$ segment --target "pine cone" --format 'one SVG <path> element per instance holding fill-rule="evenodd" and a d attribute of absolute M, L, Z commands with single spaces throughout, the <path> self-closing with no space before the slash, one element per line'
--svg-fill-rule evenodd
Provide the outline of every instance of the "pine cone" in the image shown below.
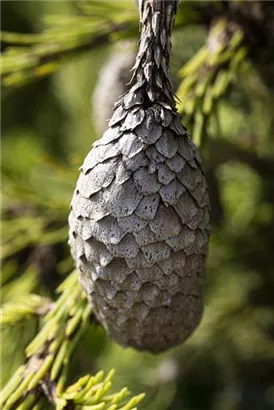
<path fill-rule="evenodd" d="M 207 252 L 209 225 L 209 203 L 207 186 L 201 166 L 200 157 L 186 130 L 180 123 L 168 78 L 167 68 L 169 63 L 170 35 L 178 1 L 140 0 L 141 28 L 141 38 L 130 89 L 117 105 L 107 130 L 85 159 L 72 201 L 70 217 L 70 245 L 80 276 L 80 280 L 89 298 L 98 319 L 113 339 L 124 346 L 132 346 L 139 350 L 147 350 L 155 353 L 166 350 L 184 341 L 195 329 L 202 316 L 205 261 Z"/>

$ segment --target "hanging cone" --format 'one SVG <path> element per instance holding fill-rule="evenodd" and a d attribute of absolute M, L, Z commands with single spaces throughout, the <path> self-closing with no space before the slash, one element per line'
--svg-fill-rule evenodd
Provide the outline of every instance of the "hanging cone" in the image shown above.
<path fill-rule="evenodd" d="M 203 309 L 204 272 L 209 232 L 209 203 L 207 186 L 201 166 L 199 153 L 190 139 L 177 114 L 168 76 L 171 31 L 176 13 L 177 1 L 140 0 L 141 36 L 130 89 L 117 104 L 108 129 L 96 143 L 84 161 L 72 201 L 69 219 L 70 229 L 70 245 L 79 273 L 81 282 L 93 307 L 96 316 L 112 338 L 122 345 L 158 353 L 181 343 L 193 332 L 200 320 Z"/>

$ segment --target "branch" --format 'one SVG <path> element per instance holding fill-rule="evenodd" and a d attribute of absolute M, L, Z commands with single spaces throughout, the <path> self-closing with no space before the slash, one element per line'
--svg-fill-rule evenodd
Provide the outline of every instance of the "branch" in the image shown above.
<path fill-rule="evenodd" d="M 223 141 L 210 141 L 208 148 L 210 160 L 206 162 L 205 166 L 207 170 L 213 169 L 222 164 L 226 163 L 230 161 L 236 161 L 241 162 L 247 164 L 263 177 L 266 176 L 273 176 L 274 172 L 274 163 L 273 158 L 269 157 L 259 157 L 256 153 L 248 151 L 238 145 L 229 142 Z"/>
<path fill-rule="evenodd" d="M 135 37 L 137 33 L 137 8 L 134 2 L 128 4 L 126 8 L 118 2 L 105 1 L 103 2 L 78 0 L 77 7 L 83 15 L 67 16 L 50 16 L 46 18 L 49 29 L 40 34 L 30 34 L 2 33 L 1 41 L 10 46 L 2 55 L 2 81 L 3 85 L 12 87 L 19 86 L 39 78 L 46 76 L 59 69 L 64 61 L 77 55 L 118 39 Z M 223 19 L 229 21 L 240 28 L 244 36 L 244 44 L 248 48 L 250 57 L 258 66 L 258 70 L 267 75 L 265 81 L 273 85 L 273 70 L 265 65 L 273 61 L 274 29 L 273 31 L 274 11 L 271 2 L 262 1 L 251 3 L 228 1 L 219 2 L 181 2 L 177 14 L 175 29 L 179 29 L 187 25 L 200 24 L 209 27 L 216 21 Z"/>
<path fill-rule="evenodd" d="M 13 324 L 26 318 L 26 317 L 33 316 L 43 317 L 51 310 L 52 306 L 52 302 L 50 299 L 33 294 L 26 294 L 20 299 L 15 302 L 10 302 L 5 304 L 1 310 L 1 322 L 2 326 L 4 326 L 12 323 Z"/>
<path fill-rule="evenodd" d="M 128 3 L 126 8 L 118 2 L 106 1 L 102 2 L 94 1 L 82 2 L 78 1 L 77 5 L 83 11 L 85 15 L 67 16 L 48 16 L 45 21 L 50 27 L 40 34 L 29 34 L 2 32 L 0 41 L 9 46 L 2 54 L 2 85 L 9 87 L 14 87 L 23 85 L 34 80 L 51 74 L 60 68 L 63 63 L 75 56 L 103 45 L 122 39 L 136 37 L 138 24 L 138 11 L 134 2 Z M 184 26 L 199 21 L 199 16 L 193 12 L 192 7 L 189 3 L 182 2 L 177 17 L 175 28 L 179 29 Z"/>
<path fill-rule="evenodd" d="M 54 39 L 45 35 L 40 35 L 40 42 L 35 43 L 39 36 L 35 37 L 34 44 L 19 48 L 13 47 L 4 52 L 2 58 L 2 85 L 12 87 L 25 84 L 37 78 L 43 77 L 48 75 L 59 69 L 62 63 L 79 54 L 93 49 L 110 41 L 113 33 L 124 33 L 127 29 L 124 23 L 117 26 L 109 25 L 98 34 L 92 32 L 75 34 L 71 38 L 62 36 L 58 36 Z M 1 42 L 7 42 L 12 41 L 13 45 L 24 44 L 26 37 L 12 33 L 1 32 Z"/>
<path fill-rule="evenodd" d="M 248 52 L 244 44 L 244 33 L 240 27 L 231 21 L 224 19 L 218 19 L 212 26 L 209 32 L 206 45 L 202 47 L 194 57 L 180 70 L 179 74 L 182 80 L 177 92 L 178 100 L 178 110 L 182 117 L 185 125 L 191 132 L 194 142 L 198 145 L 204 145 L 207 137 L 210 133 L 209 124 L 210 117 L 215 111 L 217 104 L 221 97 L 225 95 L 229 86 L 234 81 L 241 66 Z"/>
<path fill-rule="evenodd" d="M 113 369 L 105 378 L 102 371 L 93 376 L 87 375 L 81 378 L 73 385 L 65 388 L 70 358 L 90 320 L 91 310 L 78 284 L 77 272 L 73 272 L 62 284 L 59 288 L 60 295 L 57 301 L 44 318 L 43 327 L 26 349 L 26 363 L 19 367 L 2 391 L 2 409 L 6 410 L 39 408 L 46 400 L 58 410 L 66 409 L 121 410 L 131 410 L 143 399 L 144 394 L 134 397 L 125 404 L 122 404 L 129 393 L 126 387 L 116 394 L 109 394 L 114 373 Z"/>

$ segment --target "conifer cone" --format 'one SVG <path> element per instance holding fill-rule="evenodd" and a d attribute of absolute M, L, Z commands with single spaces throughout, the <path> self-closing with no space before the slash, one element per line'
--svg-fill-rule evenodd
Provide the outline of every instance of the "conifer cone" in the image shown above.
<path fill-rule="evenodd" d="M 130 89 L 117 104 L 108 129 L 94 145 L 84 161 L 71 204 L 71 212 L 69 217 L 71 250 L 79 272 L 81 282 L 93 307 L 96 316 L 112 338 L 122 345 L 156 353 L 161 352 L 181 343 L 193 332 L 200 320 L 203 309 L 203 294 L 205 263 L 209 233 L 209 203 L 207 186 L 201 166 L 201 159 L 185 128 L 181 124 L 175 106 L 168 75 L 171 30 L 176 12 L 177 0 L 140 0 L 141 36 Z"/>

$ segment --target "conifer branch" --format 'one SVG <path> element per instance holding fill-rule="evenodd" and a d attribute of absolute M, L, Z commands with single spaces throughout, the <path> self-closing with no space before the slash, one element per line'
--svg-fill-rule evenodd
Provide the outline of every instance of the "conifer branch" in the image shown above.
<path fill-rule="evenodd" d="M 3 52 L 1 69 L 2 79 L 2 84 L 7 87 L 15 87 L 24 85 L 35 80 L 49 75 L 58 70 L 62 64 L 75 56 L 120 39 L 137 37 L 137 26 L 138 11 L 135 3 L 128 2 L 126 8 L 118 2 L 105 1 L 101 2 L 95 1 L 77 1 L 77 7 L 81 10 L 81 15 L 69 16 L 45 16 L 44 21 L 47 28 L 41 34 L 30 34 L 5 32 L 1 32 L 1 41 L 6 47 Z M 198 17 L 187 3 L 182 3 L 177 18 L 175 28 L 179 29 L 184 26 L 198 21 Z"/>
<path fill-rule="evenodd" d="M 4 305 L 0 312 L 1 314 L 1 324 L 4 325 L 13 324 L 29 316 L 45 316 L 50 310 L 52 306 L 52 302 L 50 299 L 33 294 L 27 294 L 18 300 L 4 304 Z"/>
<path fill-rule="evenodd" d="M 70 359 L 74 350 L 89 322 L 92 313 L 78 283 L 77 273 L 73 272 L 62 284 L 58 289 L 60 296 L 44 318 L 42 328 L 26 349 L 26 363 L 18 368 L 2 391 L 2 410 L 23 409 L 41 409 L 45 400 L 57 409 L 123 410 L 134 409 L 143 398 L 144 394 L 134 397 L 125 404 L 125 399 L 129 393 L 126 387 L 116 394 L 110 394 L 111 383 L 114 373 L 113 369 L 106 375 L 101 371 L 94 376 L 88 375 L 81 378 L 73 385 L 65 387 Z M 5 313 L 2 317 L 2 323 L 12 322 L 17 320 L 16 314 L 26 313 L 26 305 L 10 305 L 3 308 Z M 41 299 L 32 297 L 29 303 L 30 307 L 27 313 L 33 313 Z"/>
<path fill-rule="evenodd" d="M 208 35 L 207 42 L 179 72 L 182 80 L 177 92 L 178 101 L 178 110 L 186 124 L 192 132 L 192 137 L 195 143 L 199 145 L 204 145 L 207 136 L 210 132 L 210 119 L 212 114 L 216 112 L 216 106 L 222 96 L 227 92 L 228 88 L 235 80 L 242 63 L 247 61 L 245 58 L 248 53 L 248 49 L 245 44 L 245 38 L 244 33 L 240 26 L 226 19 L 218 19 L 212 26 Z"/>

